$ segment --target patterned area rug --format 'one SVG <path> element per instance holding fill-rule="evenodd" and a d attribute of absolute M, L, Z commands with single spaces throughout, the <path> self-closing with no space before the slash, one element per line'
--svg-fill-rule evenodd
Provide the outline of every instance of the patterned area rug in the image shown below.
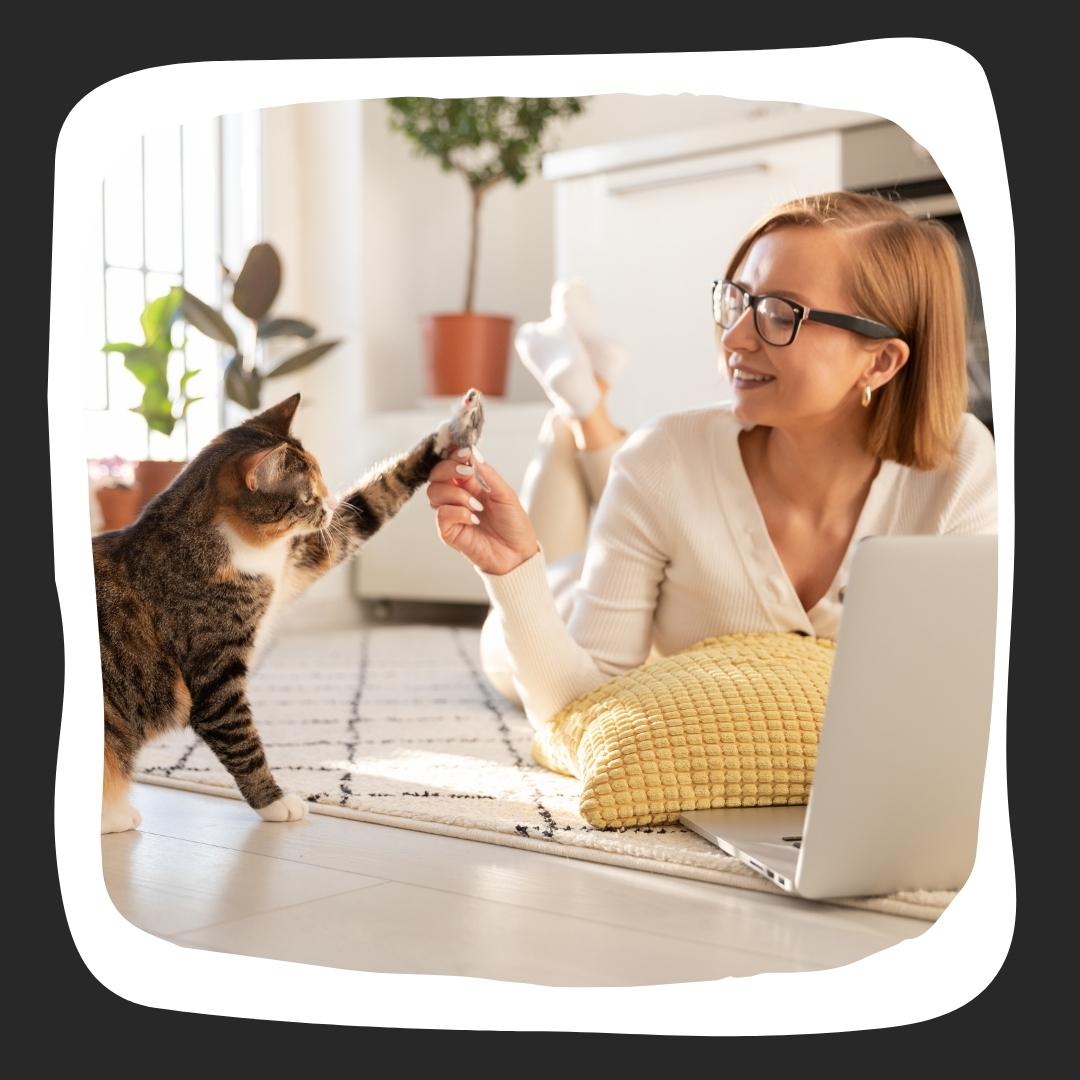
<path fill-rule="evenodd" d="M 602 830 L 590 827 L 577 812 L 581 783 L 542 768 L 530 757 L 531 728 L 522 710 L 492 689 L 480 670 L 477 629 L 424 625 L 381 627 L 282 637 L 264 656 L 252 679 L 250 699 L 271 767 L 282 786 L 310 800 L 312 811 L 629 867 L 782 895 L 777 887 L 683 826 L 673 825 Z M 238 798 L 234 782 L 198 737 L 188 728 L 145 748 L 138 762 L 142 781 Z M 954 893 L 921 891 L 831 903 L 930 920 L 936 919 Z"/>

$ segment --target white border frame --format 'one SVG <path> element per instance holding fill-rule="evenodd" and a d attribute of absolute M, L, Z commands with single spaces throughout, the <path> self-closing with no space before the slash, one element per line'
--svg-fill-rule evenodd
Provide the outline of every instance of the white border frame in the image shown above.
<path fill-rule="evenodd" d="M 887 39 L 819 48 L 748 52 L 337 60 L 207 62 L 152 69 L 110 81 L 84 97 L 66 118 L 57 147 L 49 391 L 56 578 L 65 632 L 66 675 L 56 791 L 56 847 L 62 896 L 74 941 L 88 969 L 103 985 L 127 1000 L 159 1008 L 224 1015 L 371 1026 L 503 1030 L 553 1029 L 583 1031 L 682 1034 L 797 1034 L 904 1025 L 946 1014 L 973 999 L 992 982 L 1007 954 L 1015 918 L 1015 889 L 1006 797 L 1005 724 L 1014 538 L 1015 264 L 1011 207 L 997 117 L 985 72 L 971 55 L 953 45 L 924 39 Z M 69 370 L 79 356 L 79 321 L 54 317 L 79 295 L 87 258 L 86 231 L 113 131 L 127 135 L 192 117 L 310 101 L 415 95 L 450 96 L 685 92 L 853 109 L 893 120 L 930 151 L 960 202 L 980 272 L 992 371 L 1000 505 L 997 648 L 993 712 L 976 864 L 969 881 L 938 921 L 920 936 L 843 967 L 813 973 L 769 974 L 714 982 L 611 989 L 552 988 L 459 977 L 385 974 L 319 969 L 319 994 L 296 993 L 309 977 L 304 965 L 180 948 L 131 926 L 114 908 L 103 885 L 99 837 L 100 769 L 85 764 L 101 759 L 101 687 L 85 475 L 80 435 L 81 383 Z"/>

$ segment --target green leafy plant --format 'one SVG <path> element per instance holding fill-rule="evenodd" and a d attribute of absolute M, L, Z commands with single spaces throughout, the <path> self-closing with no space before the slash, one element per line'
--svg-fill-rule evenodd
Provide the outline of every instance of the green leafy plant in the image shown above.
<path fill-rule="evenodd" d="M 226 281 L 231 284 L 231 306 L 246 322 L 245 347 L 241 346 L 239 338 L 222 311 L 218 311 L 188 291 L 183 290 L 182 312 L 189 325 L 230 349 L 224 376 L 224 390 L 229 399 L 252 411 L 259 411 L 262 381 L 298 371 L 315 362 L 340 343 L 340 339 L 307 344 L 278 362 L 272 369 L 265 371 L 257 367 L 255 354 L 259 342 L 285 337 L 311 341 L 317 330 L 307 321 L 291 317 L 270 317 L 270 310 L 280 290 L 282 277 L 281 260 L 270 243 L 260 243 L 252 247 L 239 274 L 235 276 L 224 266 Z"/>
<path fill-rule="evenodd" d="M 460 173 L 468 183 L 471 199 L 471 224 L 464 312 L 472 312 L 475 292 L 480 211 L 483 198 L 494 186 L 506 180 L 520 186 L 535 169 L 547 147 L 543 145 L 544 130 L 553 119 L 577 115 L 584 109 L 581 98 L 507 98 L 499 97 L 444 99 L 400 97 L 387 99 L 391 128 L 404 134 L 412 142 L 418 155 L 436 157 L 443 171 Z"/>
<path fill-rule="evenodd" d="M 166 294 L 147 303 L 140 317 L 145 341 L 141 344 L 123 342 L 106 344 L 102 351 L 123 354 L 125 367 L 139 380 L 144 389 L 141 404 L 131 409 L 142 416 L 151 430 L 170 436 L 177 421 L 185 416 L 190 405 L 202 398 L 187 396 L 187 385 L 199 370 L 186 371 L 181 375 L 175 394 L 170 386 L 168 366 L 170 354 L 184 345 L 173 342 L 172 327 L 182 316 L 184 289 L 175 286 Z"/>

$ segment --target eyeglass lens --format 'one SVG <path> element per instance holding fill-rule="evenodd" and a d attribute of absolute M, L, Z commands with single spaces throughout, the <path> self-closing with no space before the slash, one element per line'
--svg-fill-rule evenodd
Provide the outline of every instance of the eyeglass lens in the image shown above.
<path fill-rule="evenodd" d="M 767 343 L 784 346 L 790 342 L 795 328 L 796 317 L 794 309 L 784 300 L 774 297 L 765 297 L 758 302 L 755 313 L 755 324 L 758 332 Z M 729 283 L 719 286 L 714 295 L 714 318 L 723 330 L 733 327 L 745 310 L 748 303 L 747 294 L 736 286 Z"/>

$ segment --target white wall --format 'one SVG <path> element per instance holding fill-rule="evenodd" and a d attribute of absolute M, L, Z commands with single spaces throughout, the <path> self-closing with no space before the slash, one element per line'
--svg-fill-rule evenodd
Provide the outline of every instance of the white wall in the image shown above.
<path fill-rule="evenodd" d="M 273 312 L 308 319 L 319 329 L 317 339 L 342 338 L 344 342 L 304 372 L 263 383 L 263 405 L 269 405 L 299 390 L 304 396 L 292 430 L 321 463 L 329 486 L 335 490 L 351 483 L 367 464 L 358 459 L 353 435 L 366 407 L 362 374 L 364 349 L 361 204 L 363 184 L 360 102 L 336 102 L 265 110 L 263 118 L 263 237 L 275 245 L 283 261 L 283 284 Z M 323 578 L 289 613 L 290 625 L 353 625 L 359 616 L 346 566 Z M 298 345 L 290 343 L 267 358 L 269 364 Z"/>
<path fill-rule="evenodd" d="M 280 250 L 284 270 L 282 290 L 274 308 L 275 313 L 296 315 L 311 321 L 318 328 L 317 340 L 340 337 L 343 343 L 297 377 L 264 383 L 264 403 L 300 389 L 305 397 L 296 422 L 296 434 L 325 458 L 351 468 L 349 429 L 366 406 L 361 378 L 364 350 L 361 201 L 363 184 L 361 146 L 357 134 L 361 125 L 359 102 L 341 102 L 264 111 L 264 236 Z M 278 356 L 297 347 L 295 342 L 278 349 Z"/>

